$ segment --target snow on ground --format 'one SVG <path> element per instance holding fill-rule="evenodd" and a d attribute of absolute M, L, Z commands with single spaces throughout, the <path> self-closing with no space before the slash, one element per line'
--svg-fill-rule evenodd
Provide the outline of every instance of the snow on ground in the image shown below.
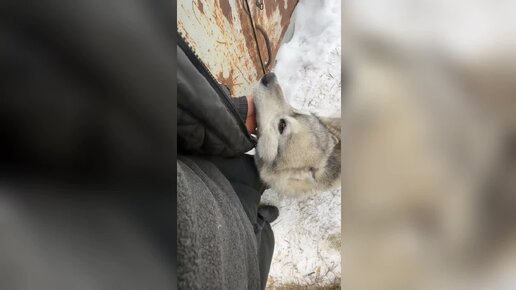
<path fill-rule="evenodd" d="M 340 283 L 340 244 L 341 190 L 337 189 L 308 197 L 296 199 L 282 196 L 270 190 L 265 191 L 262 202 L 277 205 L 280 211 L 280 217 L 272 224 L 276 241 L 273 259 L 269 276 L 268 289 L 283 285 L 318 286 Z M 341 12 L 340 0 L 306 1 L 301 0 L 295 11 L 295 31 L 292 39 L 281 47 L 274 70 L 289 102 L 295 108 L 327 116 L 340 111 L 341 95 L 341 22 L 340 18 Z"/>

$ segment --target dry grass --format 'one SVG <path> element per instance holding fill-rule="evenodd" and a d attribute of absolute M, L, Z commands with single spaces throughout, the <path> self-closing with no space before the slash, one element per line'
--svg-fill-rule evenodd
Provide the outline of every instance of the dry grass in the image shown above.
<path fill-rule="evenodd" d="M 290 283 L 278 283 L 273 277 L 269 277 L 266 290 L 333 290 L 340 289 L 341 282 L 340 275 L 338 275 L 333 271 L 335 267 L 328 268 L 325 272 L 321 272 L 319 266 L 315 271 L 306 275 L 304 279 L 300 280 Z"/>
<path fill-rule="evenodd" d="M 267 290 L 334 290 L 341 289 L 340 284 L 340 279 L 334 279 L 336 280 L 330 283 L 331 284 L 323 285 L 303 285 L 291 283 L 292 284 L 285 284 L 274 286 L 276 285 L 269 285 L 268 283 Z"/>

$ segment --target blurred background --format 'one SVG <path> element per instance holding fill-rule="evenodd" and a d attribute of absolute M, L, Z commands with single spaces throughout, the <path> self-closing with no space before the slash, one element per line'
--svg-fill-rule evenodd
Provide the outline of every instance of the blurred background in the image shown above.
<path fill-rule="evenodd" d="M 421 1 L 351 1 L 343 5 L 342 71 L 345 78 L 342 94 L 343 125 L 342 240 L 342 289 L 516 289 L 516 238 L 515 234 L 516 184 L 515 134 L 516 124 L 516 22 L 514 1 Z"/>
<path fill-rule="evenodd" d="M 81 0 L 64 1 L 42 0 L 38 1 L 0 1 L 0 289 L 11 290 L 110 289 L 175 289 L 175 258 L 176 246 L 175 196 L 172 189 L 175 172 L 176 137 L 175 126 L 175 65 L 176 56 L 174 38 L 175 13 L 171 1 L 115 1 Z"/>

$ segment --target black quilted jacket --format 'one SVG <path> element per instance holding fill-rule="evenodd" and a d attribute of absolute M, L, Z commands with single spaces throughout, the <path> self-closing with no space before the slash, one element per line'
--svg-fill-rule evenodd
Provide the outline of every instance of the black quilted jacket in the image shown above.
<path fill-rule="evenodd" d="M 231 98 L 223 87 L 218 84 L 201 62 L 180 37 L 178 38 L 177 59 L 178 70 L 177 81 L 178 98 L 177 105 L 178 153 L 193 153 L 223 156 L 234 156 L 247 152 L 255 146 L 255 140 L 247 131 L 244 121 L 246 108 L 241 111 L 242 105 L 246 104 L 242 98 Z"/>

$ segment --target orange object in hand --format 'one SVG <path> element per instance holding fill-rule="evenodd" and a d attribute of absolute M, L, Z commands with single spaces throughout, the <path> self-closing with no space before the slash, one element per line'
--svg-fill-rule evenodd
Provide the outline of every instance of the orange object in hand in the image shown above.
<path fill-rule="evenodd" d="M 248 132 L 252 134 L 256 134 L 256 114 L 253 96 L 246 96 L 248 107 L 247 117 L 245 122 Z"/>

